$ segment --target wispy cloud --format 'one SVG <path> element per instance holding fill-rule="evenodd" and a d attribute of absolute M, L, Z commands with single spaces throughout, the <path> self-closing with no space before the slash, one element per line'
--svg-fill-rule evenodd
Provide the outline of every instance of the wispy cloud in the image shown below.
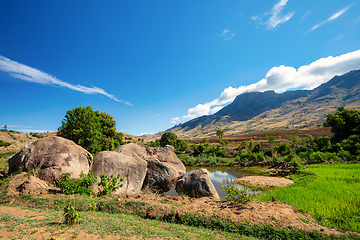
<path fill-rule="evenodd" d="M 39 70 L 1 56 L 0 57 L 0 70 L 9 74 L 13 77 L 22 80 L 41 84 L 50 85 L 56 85 L 73 90 L 81 92 L 87 94 L 100 94 L 110 98 L 118 102 L 121 102 L 127 105 L 132 106 L 130 102 L 123 100 L 119 100 L 113 95 L 108 93 L 102 89 L 94 86 L 90 87 L 86 87 L 81 85 L 73 85 L 69 83 L 60 80 L 50 75 Z"/>
<path fill-rule="evenodd" d="M 286 22 L 296 13 L 294 12 L 290 12 L 286 14 L 283 17 L 281 14 L 286 4 L 287 4 L 288 0 L 280 0 L 278 3 L 273 6 L 270 16 L 269 20 L 266 22 L 267 28 L 268 30 L 272 30 L 276 28 L 277 26 Z"/>
<path fill-rule="evenodd" d="M 29 132 L 37 133 L 41 133 L 49 131 L 50 130 L 45 130 L 33 129 L 35 128 L 30 126 L 14 125 L 6 125 L 8 130 L 13 130 L 25 133 L 31 133 Z M 0 124 L 0 128 L 5 128 L 5 124 L 1 125 Z"/>
<path fill-rule="evenodd" d="M 334 57 L 330 56 L 326 58 L 322 58 L 313 62 L 308 65 L 304 65 L 296 69 L 292 67 L 282 65 L 278 67 L 274 67 L 269 70 L 264 78 L 253 84 L 236 88 L 230 87 L 227 88 L 221 93 L 220 97 L 210 102 L 198 105 L 187 110 L 187 115 L 183 116 L 183 120 L 189 120 L 204 115 L 212 114 L 220 110 L 224 105 L 233 101 L 237 95 L 247 92 L 274 90 L 277 92 L 282 92 L 287 90 L 296 88 L 307 89 L 312 89 L 329 80 L 336 75 L 340 75 L 355 69 L 360 69 L 360 50 Z"/>
<path fill-rule="evenodd" d="M 311 11 L 307 10 L 309 11 L 306 11 L 303 15 L 300 20 L 301 22 L 305 20 L 311 13 Z"/>
<path fill-rule="evenodd" d="M 230 31 L 227 27 L 226 30 L 225 28 L 220 36 L 225 38 L 224 39 L 224 40 L 228 40 L 232 39 L 235 35 L 231 29 Z"/>
<path fill-rule="evenodd" d="M 252 16 L 251 19 L 253 21 L 257 24 L 264 25 L 268 31 L 274 30 L 282 24 L 283 24 L 291 19 L 295 13 L 296 12 L 289 12 L 284 15 L 282 13 L 288 1 L 289 0 L 281 0 L 276 4 L 274 5 L 270 12 L 267 12 L 263 14 L 263 15 L 265 19 L 264 20 L 259 16 Z"/>
<path fill-rule="evenodd" d="M 330 17 L 324 21 L 316 25 L 310 29 L 307 33 L 308 33 L 316 29 L 324 24 L 325 24 L 338 18 L 343 14 L 350 8 L 355 4 L 352 4 L 347 7 L 337 12 Z"/>

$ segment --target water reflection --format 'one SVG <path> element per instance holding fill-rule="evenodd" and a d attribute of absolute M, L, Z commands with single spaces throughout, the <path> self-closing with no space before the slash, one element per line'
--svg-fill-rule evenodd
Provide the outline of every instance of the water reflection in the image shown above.
<path fill-rule="evenodd" d="M 186 167 L 186 172 L 185 176 L 194 171 L 201 168 L 206 168 L 209 172 L 209 176 L 221 199 L 223 199 L 226 195 L 226 194 L 222 189 L 220 185 L 224 185 L 224 181 L 229 180 L 229 182 L 241 177 L 246 176 L 257 175 L 252 172 L 248 171 L 244 171 L 243 169 L 235 167 L 230 167 L 225 166 L 221 167 Z M 175 187 L 165 194 L 165 196 L 176 196 L 178 195 L 175 190 Z M 256 194 L 262 192 L 258 190 L 259 191 L 249 191 L 250 194 Z M 244 189 L 244 186 L 240 185 L 237 185 L 239 188 Z"/>

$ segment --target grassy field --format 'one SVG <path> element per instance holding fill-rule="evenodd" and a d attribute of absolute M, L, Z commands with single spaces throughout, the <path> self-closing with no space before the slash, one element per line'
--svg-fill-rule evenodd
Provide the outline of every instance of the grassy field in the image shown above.
<path fill-rule="evenodd" d="M 25 209 L 26 212 L 32 214 L 25 216 L 18 216 L 14 214 L 0 214 L 0 220 L 1 224 L 0 231 L 4 229 L 10 239 L 50 239 L 51 237 L 71 239 L 69 238 L 92 239 L 130 239 L 146 238 L 167 239 L 258 239 L 256 238 L 243 236 L 239 234 L 211 230 L 203 228 L 191 227 L 177 224 L 160 222 L 160 221 L 144 219 L 137 216 L 126 214 L 111 214 L 103 212 L 81 212 L 82 218 L 82 223 L 71 226 L 64 224 L 63 219 L 62 212 L 53 210 L 42 210 L 39 214 L 38 210 Z"/>
<path fill-rule="evenodd" d="M 310 165 L 298 175 L 294 175 L 295 182 L 292 186 L 270 190 L 260 196 L 260 201 L 272 201 L 274 200 L 288 203 L 298 208 L 307 212 L 323 225 L 327 227 L 336 227 L 337 229 L 350 230 L 360 232 L 360 164 L 330 164 L 326 165 Z"/>

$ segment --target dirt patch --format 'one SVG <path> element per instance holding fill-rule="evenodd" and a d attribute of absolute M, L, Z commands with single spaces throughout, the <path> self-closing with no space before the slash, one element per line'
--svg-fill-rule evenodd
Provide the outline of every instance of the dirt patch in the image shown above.
<path fill-rule="evenodd" d="M 147 195 L 131 195 L 124 194 L 116 196 L 121 205 L 126 205 L 127 202 L 139 203 L 143 205 L 141 209 L 148 217 L 153 218 L 160 215 L 169 216 L 179 216 L 190 213 L 196 216 L 200 215 L 215 216 L 221 219 L 230 219 L 236 223 L 267 224 L 283 228 L 303 230 L 308 232 L 315 231 L 320 231 L 326 234 L 332 234 L 339 235 L 341 233 L 333 229 L 326 228 L 320 225 L 309 215 L 295 210 L 292 206 L 285 203 L 275 202 L 252 202 L 245 204 L 230 202 L 215 201 L 213 198 L 205 197 L 196 199 L 182 196 L 174 196 L 162 197 L 151 194 Z"/>
<path fill-rule="evenodd" d="M 293 184 L 293 181 L 289 179 L 283 178 L 274 177 L 256 176 L 246 176 L 237 179 L 233 181 L 238 184 L 242 184 L 244 180 L 249 186 L 260 187 L 274 187 L 272 186 L 279 187 L 284 187 Z"/>

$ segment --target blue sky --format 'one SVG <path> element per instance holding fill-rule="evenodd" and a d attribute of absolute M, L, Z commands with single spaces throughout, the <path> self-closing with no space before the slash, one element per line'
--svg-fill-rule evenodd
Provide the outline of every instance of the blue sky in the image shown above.
<path fill-rule="evenodd" d="M 2 104 L 0 114 L 0 126 L 7 125 L 11 129 L 29 132 L 56 131 L 67 110 L 80 106 L 92 106 L 94 110 L 109 113 L 117 121 L 117 130 L 136 135 L 159 132 L 198 116 L 214 113 L 233 100 L 236 95 L 249 91 L 262 91 L 272 89 L 278 92 L 294 89 L 311 89 L 328 80 L 334 75 L 360 68 L 360 1 L 310 0 L 267 0 L 249 1 L 245 0 L 157 1 L 31 1 L 0 1 L 0 80 Z"/>

